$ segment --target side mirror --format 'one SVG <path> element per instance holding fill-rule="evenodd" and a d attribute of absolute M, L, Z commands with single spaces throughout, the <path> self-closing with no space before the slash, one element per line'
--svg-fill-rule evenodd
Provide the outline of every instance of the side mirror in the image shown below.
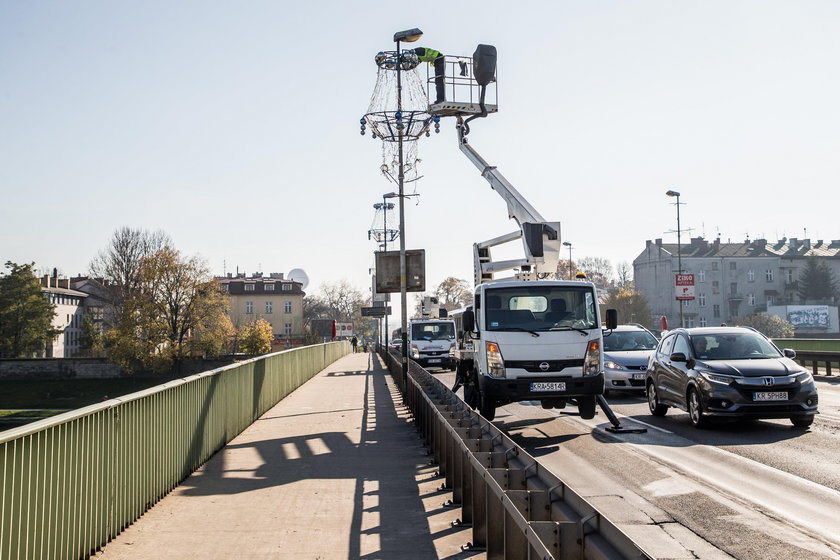
<path fill-rule="evenodd" d="M 470 332 L 475 331 L 475 318 L 474 311 L 468 309 L 464 311 L 462 316 L 463 326 L 465 331 Z"/>
<path fill-rule="evenodd" d="M 687 362 L 687 358 L 685 354 L 682 352 L 675 352 L 670 355 L 670 360 L 673 362 Z"/>
<path fill-rule="evenodd" d="M 783 354 L 786 358 L 790 358 L 792 359 L 796 357 L 796 351 L 788 348 L 783 350 Z"/>
<path fill-rule="evenodd" d="M 611 330 L 616 328 L 618 324 L 618 313 L 616 309 L 606 309 L 606 328 Z"/>

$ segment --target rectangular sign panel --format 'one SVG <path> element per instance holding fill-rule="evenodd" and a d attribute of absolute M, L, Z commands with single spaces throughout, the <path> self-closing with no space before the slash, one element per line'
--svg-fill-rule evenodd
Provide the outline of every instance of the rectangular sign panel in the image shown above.
<path fill-rule="evenodd" d="M 677 300 L 694 300 L 695 298 L 694 274 L 675 274 L 675 294 Z"/>
<path fill-rule="evenodd" d="M 400 275 L 400 251 L 379 251 L 375 253 L 376 265 L 376 282 L 375 289 L 377 293 L 399 293 L 401 288 Z M 406 250 L 406 292 L 425 292 L 425 250 Z"/>
<path fill-rule="evenodd" d="M 369 317 L 382 317 L 390 315 L 392 311 L 391 307 L 361 307 L 361 315 Z"/>

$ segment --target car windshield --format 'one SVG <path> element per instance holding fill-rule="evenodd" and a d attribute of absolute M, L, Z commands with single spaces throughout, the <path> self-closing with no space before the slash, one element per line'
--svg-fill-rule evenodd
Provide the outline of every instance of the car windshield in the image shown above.
<path fill-rule="evenodd" d="M 782 355 L 776 347 L 765 338 L 755 333 L 722 333 L 716 334 L 695 335 L 691 337 L 692 347 L 696 357 L 700 359 L 717 360 L 759 359 L 778 358 Z"/>
<path fill-rule="evenodd" d="M 652 350 L 656 348 L 658 341 L 649 331 L 613 331 L 609 334 L 605 333 L 604 338 L 604 350 L 608 352 L 627 351 L 637 351 Z"/>
<path fill-rule="evenodd" d="M 412 325 L 411 335 L 413 340 L 454 340 L 455 336 L 454 323 L 416 323 Z"/>
<path fill-rule="evenodd" d="M 585 286 L 535 286 L 489 289 L 485 291 L 483 304 L 485 321 L 485 329 L 492 331 L 538 331 L 594 329 L 598 327 L 595 298 L 591 287 Z"/>

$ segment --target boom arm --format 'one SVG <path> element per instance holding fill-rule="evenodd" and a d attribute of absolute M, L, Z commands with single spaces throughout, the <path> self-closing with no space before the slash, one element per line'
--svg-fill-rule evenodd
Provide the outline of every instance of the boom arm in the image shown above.
<path fill-rule="evenodd" d="M 521 280 L 536 280 L 556 272 L 561 247 L 560 222 L 546 222 L 542 216 L 510 183 L 494 166 L 490 166 L 467 141 L 463 119 L 458 117 L 457 129 L 460 149 L 478 169 L 491 186 L 507 203 L 509 218 L 514 219 L 519 227 L 518 231 L 483 242 L 474 244 L 475 285 L 495 280 L 493 273 L 516 268 L 520 270 L 514 278 Z M 512 241 L 522 238 L 525 258 L 506 261 L 493 262 L 489 252 L 491 247 Z"/>

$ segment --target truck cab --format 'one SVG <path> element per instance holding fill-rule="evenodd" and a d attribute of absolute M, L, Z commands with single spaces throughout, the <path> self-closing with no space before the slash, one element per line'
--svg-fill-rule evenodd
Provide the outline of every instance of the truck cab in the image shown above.
<path fill-rule="evenodd" d="M 473 366 L 479 391 L 478 405 L 482 415 L 493 420 L 496 407 L 513 402 L 539 400 L 544 408 L 561 408 L 572 399 L 577 404 L 582 417 L 591 418 L 595 415 L 596 396 L 603 393 L 604 385 L 601 323 L 595 287 L 591 282 L 549 281 L 531 282 L 502 281 L 480 285 L 476 288 L 474 310 L 464 312 L 464 329 L 473 342 Z"/>
<path fill-rule="evenodd" d="M 455 369 L 455 360 L 453 352 L 456 340 L 456 329 L 455 322 L 450 319 L 423 319 L 421 320 L 412 320 L 409 325 L 409 346 L 412 358 L 423 367 L 438 367 L 451 370 Z"/>

